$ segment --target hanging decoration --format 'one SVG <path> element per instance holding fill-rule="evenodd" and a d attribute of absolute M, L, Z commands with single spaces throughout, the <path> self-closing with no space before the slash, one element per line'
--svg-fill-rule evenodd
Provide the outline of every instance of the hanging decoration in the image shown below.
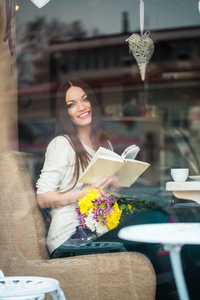
<path fill-rule="evenodd" d="M 140 0 L 140 26 L 141 36 L 137 34 L 133 34 L 126 40 L 129 44 L 129 48 L 137 62 L 140 72 L 142 81 L 144 81 L 145 80 L 146 68 L 153 54 L 154 50 L 154 44 L 151 38 L 149 38 L 150 32 L 150 31 L 143 32 L 144 30 L 144 4 L 143 0 Z"/>
<path fill-rule="evenodd" d="M 32 2 L 39 8 L 41 8 L 47 4 L 50 0 L 31 0 L 31 2 Z"/>

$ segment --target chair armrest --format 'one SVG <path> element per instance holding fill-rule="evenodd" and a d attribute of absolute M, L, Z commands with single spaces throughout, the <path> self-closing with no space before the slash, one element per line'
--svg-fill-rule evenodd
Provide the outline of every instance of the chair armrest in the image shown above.
<path fill-rule="evenodd" d="M 112 294 L 112 299 L 118 299 L 135 300 L 146 299 L 151 300 L 155 299 L 156 287 L 156 279 L 154 270 L 148 258 L 142 254 L 134 252 L 120 252 L 118 253 L 111 253 L 88 255 L 66 258 L 55 259 L 47 261 L 21 261 L 21 262 L 13 260 L 12 275 L 35 276 L 50 277 L 59 280 L 61 288 L 64 292 L 67 299 L 81 299 L 86 300 L 90 299 L 109 300 Z"/>

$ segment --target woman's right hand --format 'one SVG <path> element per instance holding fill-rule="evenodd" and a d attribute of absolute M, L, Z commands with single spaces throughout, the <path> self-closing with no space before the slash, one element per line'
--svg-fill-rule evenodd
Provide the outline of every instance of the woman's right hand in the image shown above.
<path fill-rule="evenodd" d="M 83 197 L 87 194 L 90 189 L 98 189 L 103 190 L 114 183 L 117 179 L 116 175 L 112 176 L 107 175 L 107 176 L 102 177 L 99 181 L 94 184 L 89 185 L 82 190 L 71 190 L 66 192 L 52 191 L 37 195 L 37 202 L 40 208 L 52 208 L 65 206 L 74 203 L 78 201 L 78 199 Z"/>

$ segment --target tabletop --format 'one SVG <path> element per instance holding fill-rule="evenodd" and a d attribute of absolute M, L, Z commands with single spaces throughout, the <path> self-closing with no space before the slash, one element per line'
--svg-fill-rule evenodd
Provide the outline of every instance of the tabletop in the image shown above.
<path fill-rule="evenodd" d="M 200 244 L 200 223 L 158 223 L 156 224 L 145 224 L 139 225 L 129 226 L 122 228 L 119 232 L 119 237 L 126 240 L 138 242 L 160 243 L 169 244 Z"/>
<path fill-rule="evenodd" d="M 171 191 L 200 191 L 200 181 L 190 181 L 180 182 L 170 181 L 166 183 L 166 190 Z"/>

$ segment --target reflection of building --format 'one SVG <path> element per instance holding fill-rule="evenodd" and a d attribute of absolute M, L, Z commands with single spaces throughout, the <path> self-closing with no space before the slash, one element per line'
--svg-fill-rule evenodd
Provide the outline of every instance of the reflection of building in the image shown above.
<path fill-rule="evenodd" d="M 139 71 L 133 56 L 129 53 L 128 44 L 125 40 L 132 34 L 128 33 L 118 35 L 102 36 L 82 40 L 70 41 L 56 41 L 50 45 L 50 53 L 57 79 L 62 79 L 67 76 L 78 77 L 92 81 L 97 84 L 98 81 L 100 85 L 111 82 L 111 85 L 115 83 L 120 84 L 135 83 L 139 84 L 140 80 Z M 151 32 L 150 36 L 155 44 L 155 51 L 151 61 L 147 68 L 147 82 L 160 82 L 169 81 L 172 79 L 178 80 L 193 79 L 198 79 L 200 74 L 200 61 L 199 57 L 200 51 L 200 27 L 186 29 L 178 29 L 157 31 Z"/>

